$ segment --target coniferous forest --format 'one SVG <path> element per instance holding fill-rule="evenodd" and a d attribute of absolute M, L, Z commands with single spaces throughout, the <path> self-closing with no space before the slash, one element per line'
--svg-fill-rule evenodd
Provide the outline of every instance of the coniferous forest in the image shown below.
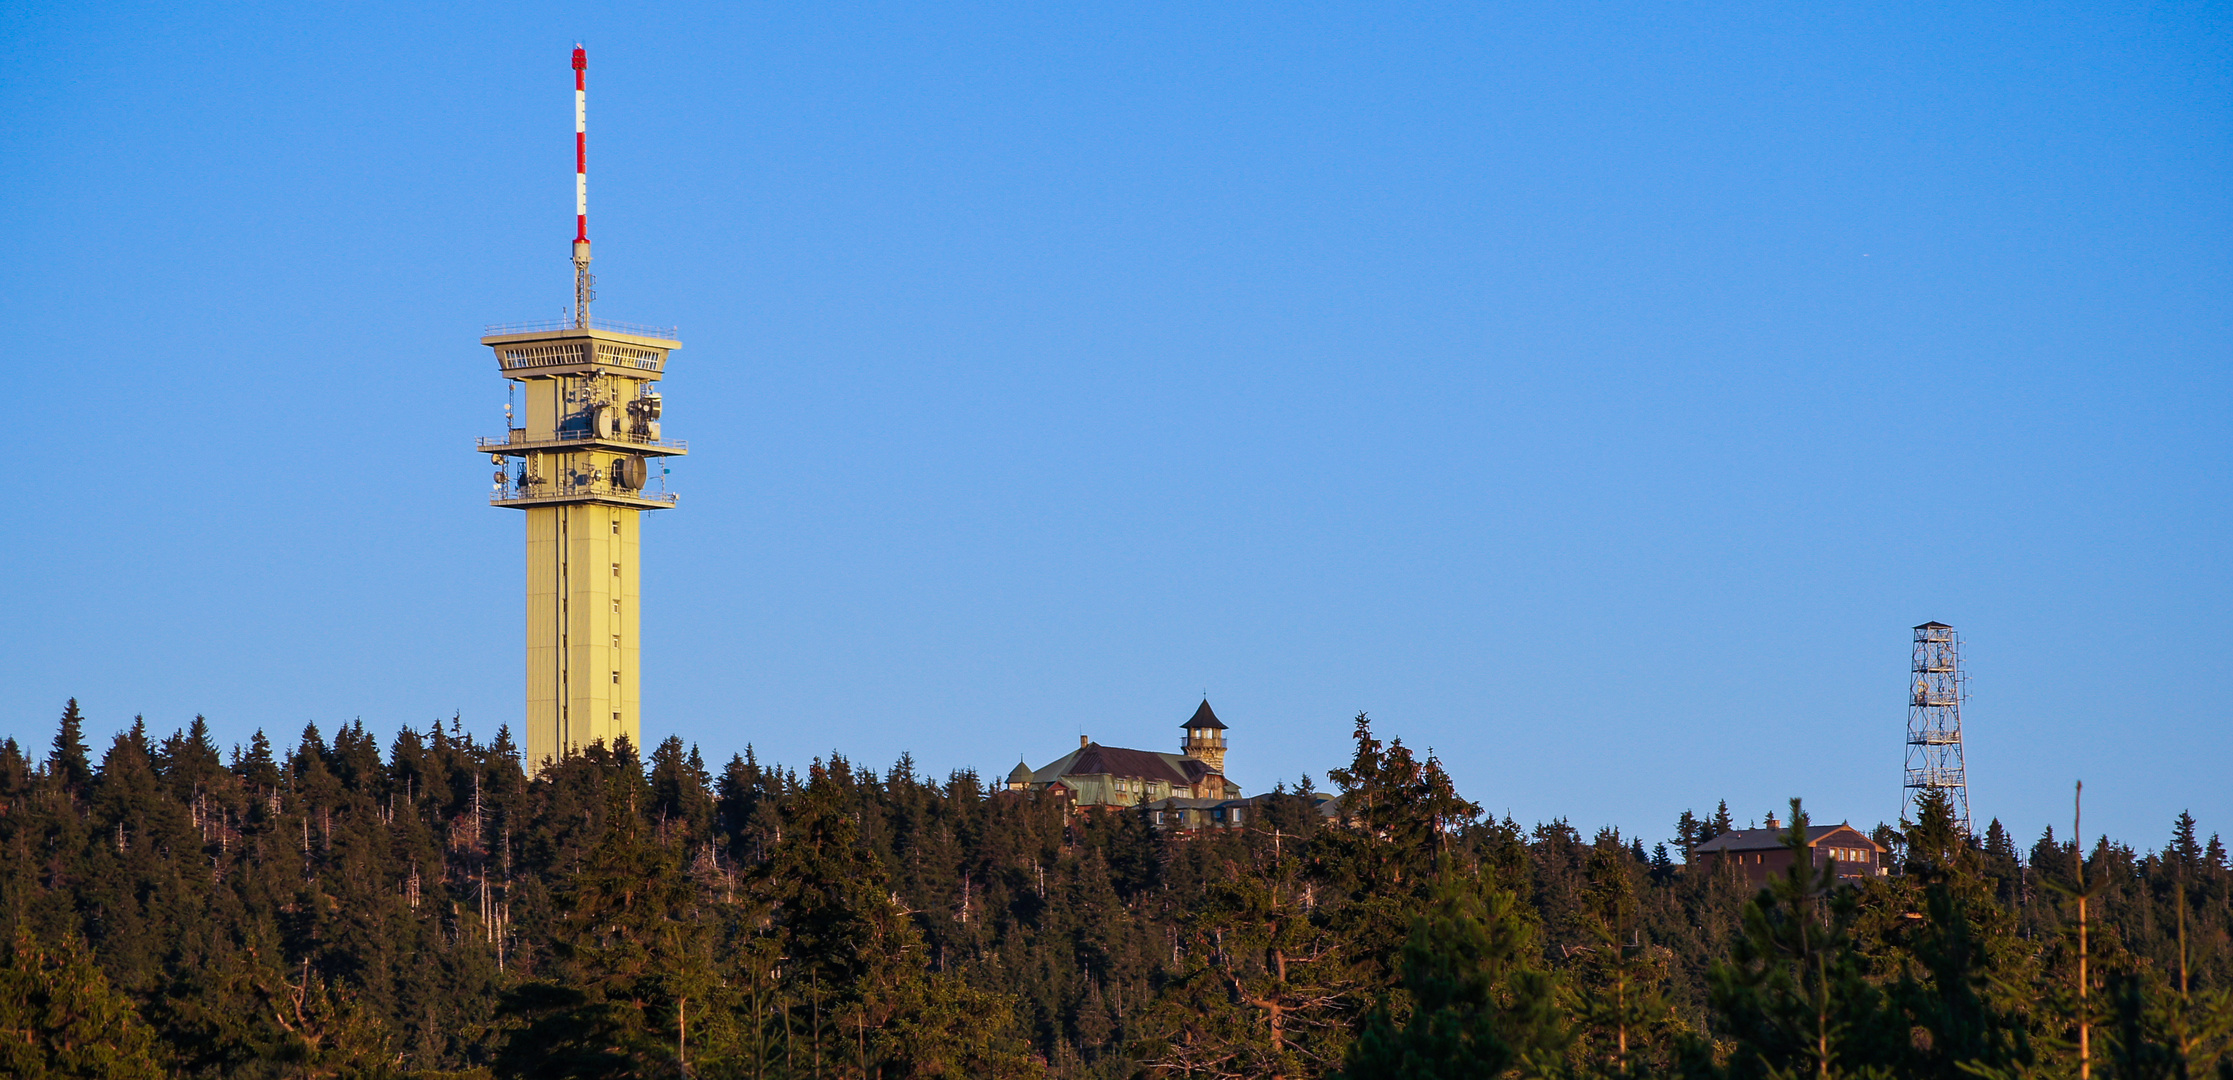
<path fill-rule="evenodd" d="M 640 761 L 634 747 L 595 748 L 526 779 L 508 733 L 483 743 L 454 723 L 382 738 L 360 725 L 220 750 L 201 721 L 163 736 L 136 722 L 104 748 L 88 747 L 74 701 L 48 749 L 0 741 L 0 1075 L 16 1077 L 1350 1077 L 1982 1077 L 2233 1077 L 2233 880 L 2222 844 L 2182 815 L 2158 851 L 2047 833 L 2023 848 L 1995 822 L 1972 838 L 1935 802 L 1895 831 L 1896 874 L 1851 888 L 1801 865 L 1757 892 L 1727 870 L 1685 869 L 1680 847 L 1732 826 L 1727 807 L 1681 814 L 1667 842 L 1482 816 L 1436 764 L 1357 720 L 1354 757 L 1323 777 L 1341 812 L 1325 821 L 1296 784 L 1244 828 L 1168 835 L 1139 811 L 1077 812 L 1039 794 L 992 791 L 972 772 L 925 778 L 906 757 L 881 771 L 834 755 L 794 770 L 740 755 L 715 765 L 671 738 Z"/>

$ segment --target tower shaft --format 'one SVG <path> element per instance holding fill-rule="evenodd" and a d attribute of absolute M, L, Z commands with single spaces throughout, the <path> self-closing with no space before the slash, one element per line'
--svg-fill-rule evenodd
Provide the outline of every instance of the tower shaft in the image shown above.
<path fill-rule="evenodd" d="M 510 429 L 504 439 L 481 439 L 478 448 L 499 463 L 491 503 L 526 510 L 526 759 L 531 769 L 600 741 L 610 746 L 623 736 L 641 748 L 640 512 L 672 507 L 674 495 L 647 489 L 656 459 L 688 453 L 686 444 L 661 438 L 662 399 L 656 389 L 669 353 L 680 344 L 670 336 L 614 331 L 608 324 L 585 329 L 493 327 L 483 343 L 493 348 L 505 376 L 521 384 L 527 404 L 522 425 Z"/>
<path fill-rule="evenodd" d="M 561 504 L 527 509 L 527 703 L 524 748 L 531 762 L 550 760 L 598 741 L 612 746 L 623 736 L 640 749 L 640 673 L 639 510 L 600 504 Z"/>

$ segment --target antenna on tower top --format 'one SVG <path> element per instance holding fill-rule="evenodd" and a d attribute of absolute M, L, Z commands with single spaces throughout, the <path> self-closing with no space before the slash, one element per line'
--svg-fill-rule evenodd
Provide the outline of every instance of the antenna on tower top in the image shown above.
<path fill-rule="evenodd" d="M 588 269 L 591 260 L 590 245 L 586 227 L 586 51 L 577 43 L 572 54 L 572 66 L 575 77 L 576 160 L 577 164 L 576 185 L 577 233 L 572 246 L 572 260 L 575 270 L 575 302 L 574 321 L 577 329 L 588 329 L 590 320 L 590 305 L 594 297 L 594 280 Z"/>

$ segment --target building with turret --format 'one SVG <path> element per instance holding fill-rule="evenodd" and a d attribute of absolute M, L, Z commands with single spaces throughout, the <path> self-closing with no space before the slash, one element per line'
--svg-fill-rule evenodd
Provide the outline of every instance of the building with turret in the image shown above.
<path fill-rule="evenodd" d="M 1223 776 L 1226 725 L 1219 720 L 1205 699 L 1190 719 L 1185 722 L 1180 754 L 1101 746 L 1082 734 L 1078 749 L 1035 771 L 1022 761 L 1008 777 L 1008 790 L 1044 790 L 1079 806 L 1133 806 L 1169 798 L 1225 800 L 1240 798 L 1240 788 Z"/>
<path fill-rule="evenodd" d="M 1009 791 L 1044 791 L 1078 808 L 1108 809 L 1145 807 L 1159 826 L 1188 830 L 1212 827 L 1240 827 L 1254 818 L 1254 799 L 1244 797 L 1240 786 L 1224 776 L 1228 729 L 1205 699 L 1183 725 L 1180 753 L 1170 753 L 1104 746 L 1081 734 L 1078 748 L 1037 770 L 1020 761 L 1007 777 L 1006 786 Z"/>

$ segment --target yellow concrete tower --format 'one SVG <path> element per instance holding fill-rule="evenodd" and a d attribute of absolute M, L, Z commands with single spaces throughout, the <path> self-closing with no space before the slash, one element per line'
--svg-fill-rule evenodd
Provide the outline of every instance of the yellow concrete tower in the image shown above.
<path fill-rule="evenodd" d="M 525 401 L 524 416 L 514 416 L 503 439 L 481 438 L 478 448 L 497 465 L 491 505 L 525 510 L 527 543 L 525 764 L 530 771 L 597 741 L 611 746 L 622 736 L 641 749 L 640 717 L 639 514 L 675 505 L 675 495 L 646 489 L 659 458 L 686 453 L 686 444 L 661 438 L 662 397 L 656 392 L 670 353 L 681 346 L 673 330 L 590 319 L 592 284 L 586 222 L 585 57 L 575 49 L 577 134 L 577 236 L 573 244 L 576 293 L 573 317 L 546 324 L 491 326 L 480 342 L 493 349 L 502 375 L 520 384 Z"/>

